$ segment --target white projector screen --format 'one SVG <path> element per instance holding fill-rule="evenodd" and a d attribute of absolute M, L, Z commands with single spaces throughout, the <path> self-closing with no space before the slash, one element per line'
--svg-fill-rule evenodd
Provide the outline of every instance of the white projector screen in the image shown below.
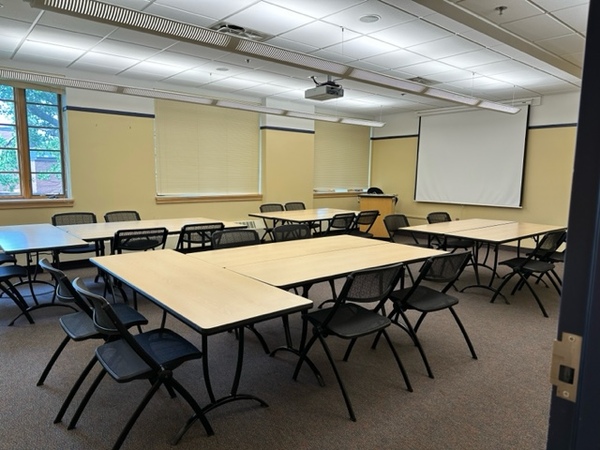
<path fill-rule="evenodd" d="M 508 207 L 521 207 L 521 199 L 528 117 L 528 107 L 526 104 L 517 115 L 482 110 L 421 116 L 420 123 L 415 194 L 415 201 Z"/>

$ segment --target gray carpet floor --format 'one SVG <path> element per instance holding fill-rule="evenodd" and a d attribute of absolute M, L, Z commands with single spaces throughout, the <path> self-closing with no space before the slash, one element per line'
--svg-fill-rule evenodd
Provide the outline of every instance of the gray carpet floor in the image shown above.
<path fill-rule="evenodd" d="M 292 353 L 280 352 L 274 357 L 266 356 L 254 335 L 246 332 L 246 350 L 240 392 L 257 395 L 270 405 L 266 409 L 251 401 L 232 402 L 206 414 L 216 434 L 208 438 L 200 424 L 195 423 L 175 448 L 184 449 L 436 449 L 536 450 L 545 448 L 551 389 L 549 374 L 552 345 L 556 332 L 559 297 L 552 287 L 535 286 L 551 317 L 545 319 L 527 289 L 508 297 L 510 305 L 499 299 L 491 305 L 491 291 L 472 288 L 463 293 L 453 292 L 461 300 L 456 309 L 470 335 L 480 359 L 474 361 L 451 315 L 446 311 L 428 316 L 419 334 L 436 378 L 427 377 L 421 358 L 405 333 L 395 326 L 389 332 L 410 377 L 415 392 L 407 392 L 389 349 L 382 340 L 376 350 L 370 350 L 371 338 L 359 340 L 348 363 L 341 361 L 347 343 L 332 337 L 328 339 L 357 414 L 357 422 L 351 422 L 325 354 L 317 344 L 310 355 L 323 374 L 327 386 L 321 388 L 306 365 L 295 382 L 291 378 L 297 359 Z M 6 326 L 19 310 L 6 297 L 0 297 L 0 449 L 94 449 L 111 448 L 120 431 L 149 386 L 146 381 L 118 384 L 106 376 L 73 431 L 66 428 L 75 408 L 73 404 L 60 425 L 52 422 L 70 387 L 92 355 L 97 342 L 69 343 L 42 387 L 35 386 L 43 368 L 64 336 L 57 318 L 69 311 L 63 308 L 45 308 L 33 312 L 34 326 L 21 317 L 13 327 Z M 164 388 L 153 398 L 124 443 L 123 449 L 171 449 L 170 441 L 192 412 L 182 398 L 171 399 Z M 237 347 L 234 334 L 224 333 L 209 338 L 211 376 L 217 396 L 227 394 L 233 377 Z M 174 376 L 189 389 L 201 405 L 208 403 L 200 361 L 191 361 L 178 368 Z M 283 343 L 281 320 L 273 320 L 256 325 L 272 348 Z M 142 298 L 138 308 L 151 320 L 147 328 L 159 326 L 162 311 Z M 171 317 L 166 324 L 201 347 L 200 336 Z M 67 270 L 69 277 L 84 276 L 90 285 L 102 292 L 103 285 L 93 283 L 94 270 L 90 268 Z M 317 305 L 330 294 L 327 285 L 316 285 L 309 295 Z M 472 269 L 468 267 L 457 285 L 461 288 L 475 281 Z M 300 315 L 290 317 L 294 337 L 297 342 L 300 330 Z M 505 249 L 500 259 L 512 256 Z M 37 286 L 39 293 L 48 288 Z"/>

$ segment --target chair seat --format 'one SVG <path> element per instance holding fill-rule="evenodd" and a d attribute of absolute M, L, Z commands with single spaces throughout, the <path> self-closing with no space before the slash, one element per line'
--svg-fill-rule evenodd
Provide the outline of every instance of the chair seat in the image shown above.
<path fill-rule="evenodd" d="M 394 306 L 401 305 L 405 305 L 412 309 L 422 312 L 432 312 L 442 310 L 458 304 L 459 300 L 456 298 L 447 294 L 425 286 L 418 286 L 411 295 L 408 300 L 404 300 L 404 296 L 412 289 L 408 288 L 395 291 L 390 295 L 390 299 L 394 301 Z"/>
<path fill-rule="evenodd" d="M 194 345 L 179 335 L 168 329 L 157 329 L 134 336 L 138 344 L 149 354 L 153 357 L 158 364 L 168 370 L 173 369 L 188 360 L 200 358 L 202 354 Z M 118 340 L 106 343 L 96 349 L 96 354 L 100 363 L 117 382 L 126 382 L 140 378 L 144 378 L 153 373 L 153 370 L 125 340 Z"/>
<path fill-rule="evenodd" d="M 101 334 L 95 329 L 92 319 L 84 312 L 81 311 L 65 315 L 59 318 L 60 325 L 68 336 L 75 341 L 80 341 L 95 338 L 100 338 Z"/>
<path fill-rule="evenodd" d="M 151 249 L 161 245 L 160 241 L 153 239 L 139 238 L 137 239 L 135 238 L 121 244 L 121 250 L 141 251 Z"/>
<path fill-rule="evenodd" d="M 0 266 L 0 280 L 7 280 L 14 277 L 27 277 L 28 273 L 27 269 L 25 267 L 17 265 L 11 265 L 7 266 Z"/>
<path fill-rule="evenodd" d="M 340 306 L 332 320 L 327 325 L 327 330 L 331 333 L 342 338 L 350 339 L 370 334 L 385 328 L 391 324 L 390 319 L 382 315 L 355 304 L 347 303 Z M 321 324 L 328 315 L 332 308 L 321 309 L 316 310 L 308 314 L 308 319 L 315 324 Z"/>
<path fill-rule="evenodd" d="M 552 263 L 544 261 L 534 260 L 528 260 L 528 258 L 521 257 L 517 257 L 503 261 L 498 264 L 506 266 L 512 269 L 519 268 L 523 271 L 530 272 L 547 272 L 551 270 L 555 267 Z"/>
<path fill-rule="evenodd" d="M 84 245 L 80 246 L 65 248 L 61 249 L 60 252 L 66 254 L 77 254 L 82 253 L 95 252 L 96 250 L 96 245 L 94 244 L 87 244 L 89 245 Z"/>
<path fill-rule="evenodd" d="M 17 260 L 12 254 L 4 253 L 5 252 L 0 252 L 0 264 L 11 263 L 16 264 Z"/>
<path fill-rule="evenodd" d="M 360 231 L 361 230 L 354 230 L 347 234 L 349 234 L 355 236 L 367 238 L 373 238 L 374 235 L 372 233 Z"/>

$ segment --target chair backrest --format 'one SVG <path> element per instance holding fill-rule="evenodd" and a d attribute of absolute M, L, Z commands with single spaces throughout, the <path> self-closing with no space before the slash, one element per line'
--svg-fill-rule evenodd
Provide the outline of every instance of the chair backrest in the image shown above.
<path fill-rule="evenodd" d="M 557 231 L 549 232 L 542 236 L 535 248 L 529 255 L 529 259 L 533 258 L 548 262 L 550 258 L 566 240 L 567 232 L 563 230 L 561 231 Z"/>
<path fill-rule="evenodd" d="M 440 291 L 445 293 L 450 289 L 459 277 L 471 259 L 472 255 L 470 251 L 458 253 L 448 253 L 429 258 L 420 269 L 419 277 L 415 281 L 413 285 L 413 289 L 420 284 L 422 280 L 444 283 L 443 287 Z M 405 296 L 407 297 L 413 293 L 411 292 Z"/>
<path fill-rule="evenodd" d="M 285 203 L 284 208 L 285 206 L 285 210 L 305 210 L 306 208 L 304 202 L 296 201 L 292 202 L 289 202 Z"/>
<path fill-rule="evenodd" d="M 428 223 L 448 222 L 452 220 L 448 212 L 432 212 L 427 215 L 427 219 Z"/>
<path fill-rule="evenodd" d="M 92 316 L 95 328 L 99 332 L 108 336 L 119 336 L 126 341 L 129 346 L 141 357 L 148 366 L 154 370 L 158 370 L 160 367 L 154 359 L 139 344 L 123 323 L 115 312 L 110 303 L 102 296 L 91 292 L 79 276 L 73 280 L 72 285 L 76 292 L 87 300 L 93 306 L 93 312 Z"/>
<path fill-rule="evenodd" d="M 136 211 L 126 210 L 121 211 L 115 211 L 107 212 L 104 216 L 105 222 L 111 222 L 130 221 L 141 220 L 140 214 Z"/>
<path fill-rule="evenodd" d="M 142 251 L 159 248 L 165 248 L 167 238 L 168 234 L 168 230 L 164 227 L 159 227 L 155 228 L 135 229 L 129 229 L 119 230 L 115 233 L 111 242 L 111 254 L 119 254 L 125 251 Z"/>
<path fill-rule="evenodd" d="M 38 263 L 43 270 L 50 274 L 56 285 L 55 292 L 56 297 L 59 301 L 73 303 L 77 305 L 79 309 L 87 314 L 91 317 L 92 315 L 92 311 L 87 302 L 74 292 L 74 290 L 68 277 L 60 270 L 56 268 L 49 262 L 47 258 L 42 258 Z"/>
<path fill-rule="evenodd" d="M 178 250 L 191 249 L 193 244 L 197 244 L 204 248 L 211 243 L 211 237 L 213 232 L 225 229 L 224 228 L 224 224 L 220 222 L 211 222 L 213 223 L 191 224 L 185 225 L 181 228 L 176 248 Z"/>
<path fill-rule="evenodd" d="M 252 229 L 225 229 L 223 230 L 212 232 L 211 241 L 212 247 L 215 249 L 227 248 L 251 245 L 260 244 L 261 240 L 257 231 Z"/>
<path fill-rule="evenodd" d="M 369 187 L 367 191 L 368 194 L 382 194 L 384 193 L 383 190 L 378 187 Z"/>
<path fill-rule="evenodd" d="M 391 240 L 394 241 L 394 237 L 397 231 L 401 228 L 410 226 L 409 222 L 405 214 L 391 214 L 384 217 L 383 221 L 386 229 L 389 235 Z"/>
<path fill-rule="evenodd" d="M 372 227 L 374 223 L 379 215 L 379 210 L 365 210 L 360 212 L 356 215 L 355 224 L 352 226 L 357 229 L 360 225 L 367 228 L 361 231 L 368 232 Z"/>
<path fill-rule="evenodd" d="M 260 212 L 271 212 L 284 211 L 285 209 L 283 204 L 277 203 L 267 203 L 260 205 Z"/>
<path fill-rule="evenodd" d="M 51 219 L 52 225 L 57 226 L 79 224 L 94 223 L 98 222 L 95 214 L 91 212 L 70 212 L 68 213 L 60 213 L 53 215 Z"/>
<path fill-rule="evenodd" d="M 311 236 L 311 231 L 309 226 L 304 224 L 287 224 L 283 225 L 277 226 L 272 230 L 274 242 L 277 242 L 310 238 Z"/>
<path fill-rule="evenodd" d="M 328 231 L 350 231 L 354 224 L 356 216 L 354 213 L 350 212 L 351 213 L 343 213 L 335 214 L 331 220 L 329 224 Z"/>
<path fill-rule="evenodd" d="M 378 311 L 382 308 L 385 302 L 403 274 L 403 263 L 391 265 L 354 272 L 348 275 L 343 286 L 323 324 L 325 328 L 342 305 L 347 302 L 356 303 L 378 303 L 373 310 Z"/>

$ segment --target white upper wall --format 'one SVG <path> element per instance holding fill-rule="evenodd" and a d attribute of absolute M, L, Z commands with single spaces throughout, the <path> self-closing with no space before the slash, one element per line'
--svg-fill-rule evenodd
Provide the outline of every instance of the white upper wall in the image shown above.
<path fill-rule="evenodd" d="M 529 120 L 529 126 L 558 125 L 578 123 L 579 101 L 580 96 L 578 92 L 542 97 L 540 104 L 531 106 Z M 381 120 L 387 124 L 383 128 L 373 128 L 373 137 L 406 136 L 413 135 L 417 135 L 419 131 L 419 117 L 417 113 L 411 112 L 385 116 Z"/>
<path fill-rule="evenodd" d="M 67 88 L 66 93 L 66 106 L 73 107 L 77 107 L 101 110 L 148 114 L 154 114 L 154 99 L 149 98 L 118 94 L 71 88 Z"/>

